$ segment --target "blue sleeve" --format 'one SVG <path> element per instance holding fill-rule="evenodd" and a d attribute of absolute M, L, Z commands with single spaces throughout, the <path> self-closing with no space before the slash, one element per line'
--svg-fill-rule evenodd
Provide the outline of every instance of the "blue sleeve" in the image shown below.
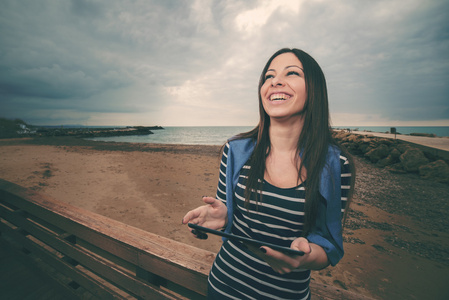
<path fill-rule="evenodd" d="M 327 255 L 330 263 L 333 267 L 340 261 L 344 254 L 342 231 L 342 211 L 344 211 L 348 193 L 351 174 L 348 160 L 344 157 L 339 157 L 338 170 L 339 171 L 332 176 L 338 176 L 338 180 L 333 181 L 338 183 L 340 187 L 332 197 L 328 197 L 327 201 L 324 197 L 320 203 L 318 209 L 317 219 L 315 228 L 307 237 L 308 241 L 322 247 Z"/>
<path fill-rule="evenodd" d="M 327 214 L 330 213 L 341 215 L 340 210 L 332 212 L 328 212 L 324 199 L 320 203 L 318 209 L 317 221 L 316 226 L 312 232 L 307 236 L 307 240 L 311 243 L 317 244 L 323 248 L 327 255 L 329 261 L 332 266 L 334 266 L 340 261 L 344 254 L 343 247 L 343 242 L 341 232 L 341 221 L 332 224 L 328 220 L 333 218 L 328 218 Z M 340 234 L 336 234 L 332 235 L 331 230 L 334 232 L 340 232 Z M 331 229 L 328 227 L 332 227 Z"/>

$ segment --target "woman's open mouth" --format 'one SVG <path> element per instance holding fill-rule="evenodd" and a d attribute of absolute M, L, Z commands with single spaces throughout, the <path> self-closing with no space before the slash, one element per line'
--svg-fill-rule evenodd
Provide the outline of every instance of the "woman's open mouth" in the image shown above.
<path fill-rule="evenodd" d="M 272 101 L 283 101 L 289 99 L 291 96 L 287 94 L 283 93 L 273 93 L 275 94 L 271 94 L 269 98 L 271 102 Z"/>

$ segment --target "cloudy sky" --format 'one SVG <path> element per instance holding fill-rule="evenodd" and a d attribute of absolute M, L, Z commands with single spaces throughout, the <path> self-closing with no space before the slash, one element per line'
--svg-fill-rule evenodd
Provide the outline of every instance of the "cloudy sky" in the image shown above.
<path fill-rule="evenodd" d="M 354 126 L 449 125 L 449 0 L 382 0 L 376 1 L 344 0 L 340 1 L 326 0 L 230 0 L 226 1 L 130 0 L 2 0 L 0 6 L 0 117 L 18 118 L 35 125 L 79 124 L 84 125 L 142 125 L 189 126 L 256 125 L 258 120 L 257 81 L 266 60 L 277 50 L 284 47 L 300 48 L 311 54 L 320 64 L 327 77 L 332 120 L 335 126 Z"/>

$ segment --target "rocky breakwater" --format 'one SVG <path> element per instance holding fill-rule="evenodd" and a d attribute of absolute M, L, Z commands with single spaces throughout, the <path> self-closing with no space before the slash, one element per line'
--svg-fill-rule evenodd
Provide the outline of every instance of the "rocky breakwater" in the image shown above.
<path fill-rule="evenodd" d="M 153 134 L 153 132 L 149 129 L 155 129 L 154 127 L 150 128 L 151 127 L 135 126 L 133 127 L 122 128 L 116 129 L 106 129 L 102 128 L 102 129 L 91 130 L 78 134 L 78 137 L 88 138 L 95 137 L 106 137 L 121 136 L 142 135 L 146 135 Z"/>
<path fill-rule="evenodd" d="M 334 138 L 344 146 L 352 155 L 362 156 L 380 168 L 384 168 L 394 173 L 417 173 L 423 178 L 449 184 L 449 165 L 447 161 L 428 152 L 421 150 L 406 142 L 400 140 L 376 137 L 369 135 L 354 134 L 344 131 L 335 131 L 333 134 Z"/>
<path fill-rule="evenodd" d="M 91 128 L 87 127 L 75 128 L 41 128 L 37 130 L 35 134 L 30 134 L 27 136 L 37 136 L 41 137 L 52 136 L 71 136 L 81 138 L 108 137 L 119 136 L 146 135 L 153 134 L 152 130 L 160 130 L 165 128 L 158 126 L 153 126 L 149 127 L 143 126 L 129 126 L 125 128 Z"/>

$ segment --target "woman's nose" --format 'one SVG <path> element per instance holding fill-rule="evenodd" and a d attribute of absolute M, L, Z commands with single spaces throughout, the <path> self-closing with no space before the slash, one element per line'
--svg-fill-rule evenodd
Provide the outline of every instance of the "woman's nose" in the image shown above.
<path fill-rule="evenodd" d="M 283 86 L 283 82 L 282 78 L 279 77 L 281 76 L 277 76 L 273 78 L 272 77 L 271 86 L 275 87 L 276 86 Z"/>

